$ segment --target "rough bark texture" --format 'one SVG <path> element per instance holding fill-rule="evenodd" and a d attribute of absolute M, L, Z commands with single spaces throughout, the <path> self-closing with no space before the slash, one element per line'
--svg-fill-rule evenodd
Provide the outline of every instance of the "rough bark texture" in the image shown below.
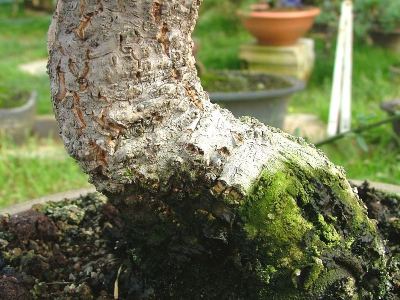
<path fill-rule="evenodd" d="M 194 181 L 200 181 L 217 192 L 227 193 L 234 189 L 241 193 L 246 192 L 265 166 L 273 170 L 286 157 L 289 148 L 296 159 L 315 168 L 331 166 L 318 151 L 293 138 L 253 120 L 238 121 L 229 112 L 210 103 L 208 96 L 203 90 L 196 74 L 195 63 L 192 53 L 192 41 L 190 36 L 197 17 L 199 1 L 59 1 L 49 36 L 51 86 L 55 111 L 61 127 L 61 133 L 70 154 L 78 160 L 99 189 L 119 194 L 132 185 L 140 185 L 154 191 L 169 189 L 168 182 L 173 174 L 185 170 L 191 173 Z"/>
<path fill-rule="evenodd" d="M 290 136 L 250 118 L 235 119 L 230 112 L 210 103 L 208 96 L 203 90 L 196 74 L 191 37 L 201 0 L 59 0 L 49 33 L 49 70 L 54 108 L 66 148 L 90 176 L 92 182 L 133 220 L 144 206 L 162 211 L 169 216 L 162 220 L 166 225 L 177 224 L 192 232 L 195 243 L 213 253 L 211 240 L 215 240 L 214 231 L 221 233 L 223 242 L 229 244 L 228 262 L 218 270 L 223 273 L 234 270 L 238 264 L 261 283 L 252 291 L 251 298 L 319 298 L 323 297 L 380 298 L 389 292 L 384 246 L 376 231 L 375 225 L 366 217 L 364 208 L 346 180 L 343 171 L 330 163 L 322 153 L 302 140 Z M 191 290 L 184 284 L 187 274 L 181 269 L 182 278 L 175 277 L 176 291 L 183 289 L 184 293 L 173 295 L 187 297 Z M 229 298 L 248 298 L 250 294 L 234 292 L 244 279 L 231 277 L 235 285 Z M 174 266 L 193 264 L 198 259 L 194 253 L 187 261 L 174 261 Z M 212 268 L 199 268 L 197 280 L 205 280 Z M 202 294 L 207 298 L 222 296 L 209 291 Z M 244 265 L 250 251 L 255 255 Z M 210 225 L 214 234 L 206 233 Z M 199 227 L 190 226 L 195 220 Z"/>

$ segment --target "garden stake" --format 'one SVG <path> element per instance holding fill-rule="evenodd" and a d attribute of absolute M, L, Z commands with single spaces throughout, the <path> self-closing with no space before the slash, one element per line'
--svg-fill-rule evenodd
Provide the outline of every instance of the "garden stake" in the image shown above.
<path fill-rule="evenodd" d="M 328 128 L 328 136 L 332 136 L 336 134 L 338 130 L 342 133 L 351 129 L 351 106 L 352 62 L 352 35 L 353 27 L 352 23 L 353 19 L 352 12 L 352 1 L 347 0 L 342 3 L 341 16 L 339 25 L 338 38 L 335 62 L 333 84 L 331 98 L 330 110 Z"/>

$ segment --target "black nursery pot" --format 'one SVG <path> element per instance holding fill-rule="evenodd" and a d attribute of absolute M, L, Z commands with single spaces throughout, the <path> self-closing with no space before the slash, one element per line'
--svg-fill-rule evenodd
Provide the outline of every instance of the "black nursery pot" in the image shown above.
<path fill-rule="evenodd" d="M 32 129 L 35 117 L 36 111 L 36 104 L 37 94 L 36 92 L 32 92 L 29 97 L 23 105 L 17 107 L 11 108 L 0 108 L 0 134 L 4 134 L 9 137 L 16 142 L 22 142 Z"/>
<path fill-rule="evenodd" d="M 391 116 L 393 116 L 397 114 L 400 114 L 400 99 L 395 99 L 395 100 L 384 102 L 381 105 L 381 109 L 385 111 Z M 393 121 L 393 128 L 396 133 L 396 134 L 400 136 L 400 119 L 398 119 Z"/>
<path fill-rule="evenodd" d="M 267 88 L 262 90 L 226 92 L 214 91 L 210 92 L 210 97 L 211 101 L 220 104 L 225 108 L 229 109 L 236 117 L 246 116 L 250 116 L 255 118 L 267 125 L 279 128 L 283 128 L 285 116 L 286 116 L 288 104 L 292 95 L 304 89 L 305 83 L 292 77 L 272 75 L 265 75 L 275 79 L 277 79 L 285 83 L 283 87 L 279 87 Z M 245 73 L 232 71 L 231 74 L 241 76 L 252 76 Z"/>

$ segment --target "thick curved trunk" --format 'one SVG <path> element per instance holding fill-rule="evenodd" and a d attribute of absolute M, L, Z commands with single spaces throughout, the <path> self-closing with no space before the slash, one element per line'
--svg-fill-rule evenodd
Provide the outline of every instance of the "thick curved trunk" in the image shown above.
<path fill-rule="evenodd" d="M 283 159 L 290 147 L 297 160 L 316 168 L 331 166 L 319 152 L 296 139 L 252 120 L 237 120 L 228 111 L 210 103 L 208 95 L 204 92 L 196 73 L 192 49 L 191 35 L 198 12 L 198 1 L 60 1 L 49 35 L 49 46 L 51 54 L 49 69 L 51 76 L 53 101 L 63 138 L 69 153 L 79 161 L 99 189 L 117 193 L 121 192 L 134 183 L 151 190 L 168 189 L 168 181 L 175 172 L 190 171 L 194 181 L 200 181 L 217 192 L 235 189 L 239 193 L 245 194 L 264 167 L 274 169 Z"/>
<path fill-rule="evenodd" d="M 230 112 L 210 103 L 207 93 L 203 91 L 196 73 L 191 37 L 201 0 L 120 0 L 116 1 L 96 0 L 59 0 L 49 34 L 49 70 L 54 108 L 66 148 L 88 174 L 98 190 L 106 193 L 117 206 L 132 214 L 145 196 L 159 199 L 173 211 L 177 220 L 185 224 L 185 214 L 192 215 L 203 213 L 222 222 L 214 225 L 229 235 L 232 226 L 243 231 L 246 240 L 265 252 L 257 252 L 258 269 L 252 271 L 263 284 L 259 296 L 276 295 L 272 285 L 287 290 L 285 297 L 321 297 L 337 290 L 344 295 L 377 296 L 386 293 L 384 248 L 374 225 L 365 215 L 365 210 L 347 182 L 343 171 L 331 164 L 322 153 L 302 140 L 288 135 L 250 118 L 235 119 Z M 189 206 L 176 200 L 184 196 Z"/>

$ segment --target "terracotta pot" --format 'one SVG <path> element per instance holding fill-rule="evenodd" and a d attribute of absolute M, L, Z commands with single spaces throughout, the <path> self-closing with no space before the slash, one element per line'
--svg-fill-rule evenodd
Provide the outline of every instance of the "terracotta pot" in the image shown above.
<path fill-rule="evenodd" d="M 274 46 L 288 46 L 293 45 L 310 30 L 314 22 L 315 17 L 320 14 L 320 9 L 313 7 L 296 10 L 278 10 L 254 11 L 247 13 L 240 13 L 245 27 L 257 40 L 259 44 Z"/>

